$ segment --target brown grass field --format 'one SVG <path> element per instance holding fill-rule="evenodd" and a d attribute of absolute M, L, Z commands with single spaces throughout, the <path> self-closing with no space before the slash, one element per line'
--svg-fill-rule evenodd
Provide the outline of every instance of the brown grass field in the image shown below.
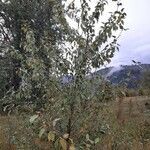
<path fill-rule="evenodd" d="M 150 105 L 145 105 L 146 103 L 150 103 L 150 98 L 146 96 L 143 97 L 132 97 L 119 99 L 116 101 L 111 103 L 106 109 L 108 111 L 103 111 L 104 115 L 107 116 L 111 115 L 116 117 L 110 117 L 109 119 L 110 125 L 112 129 L 112 134 L 106 136 L 102 139 L 100 144 L 97 146 L 96 150 L 112 150 L 116 148 L 112 148 L 111 144 L 117 141 L 122 141 L 120 145 L 116 150 L 129 150 L 128 145 L 126 142 L 128 138 L 124 140 L 122 139 L 126 136 L 132 137 L 132 147 L 129 148 L 132 150 L 150 150 Z M 36 148 L 33 146 L 37 145 L 40 150 L 46 150 L 50 149 L 45 147 L 47 144 L 39 142 L 30 137 L 31 132 L 30 130 L 26 130 L 24 121 L 14 116 L 0 116 L 0 150 L 33 150 Z M 18 140 L 18 144 L 13 142 L 13 137 Z M 33 143 L 32 146 L 29 144 Z M 39 145 L 43 145 L 44 146 L 39 146 Z"/>

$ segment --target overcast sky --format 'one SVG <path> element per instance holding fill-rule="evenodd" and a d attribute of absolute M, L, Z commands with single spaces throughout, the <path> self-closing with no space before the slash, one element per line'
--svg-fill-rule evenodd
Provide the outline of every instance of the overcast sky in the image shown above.
<path fill-rule="evenodd" d="M 120 39 L 119 42 L 121 44 L 119 53 L 117 52 L 110 65 L 114 65 L 127 64 L 131 64 L 132 62 L 132 60 L 139 61 L 143 63 L 150 63 L 150 0 L 122 0 L 127 14 L 126 25 L 129 29 L 129 30 L 124 33 Z"/>
<path fill-rule="evenodd" d="M 125 21 L 126 25 L 126 28 L 129 28 L 129 30 L 124 32 L 119 40 L 120 47 L 120 51 L 118 52 L 116 52 L 115 56 L 112 60 L 112 62 L 107 66 L 117 66 L 121 65 L 132 64 L 132 60 L 134 60 L 143 63 L 150 63 L 150 0 L 121 0 L 122 4 L 123 2 L 123 6 L 125 9 L 126 14 L 127 12 L 127 17 Z M 108 11 L 112 9 L 115 9 L 114 6 L 109 5 L 107 8 L 107 12 Z M 76 28 L 77 26 L 77 24 L 73 23 L 70 25 Z M 96 4 L 94 3 L 98 0 L 91 0 L 91 3 Z M 80 3 L 79 0 L 76 0 L 77 4 L 76 2 L 77 6 Z M 70 19 L 69 22 L 72 22 Z M 69 0 L 67 1 L 71 1 L 73 0 Z M 95 6 L 93 5 L 92 5 L 93 7 Z"/>

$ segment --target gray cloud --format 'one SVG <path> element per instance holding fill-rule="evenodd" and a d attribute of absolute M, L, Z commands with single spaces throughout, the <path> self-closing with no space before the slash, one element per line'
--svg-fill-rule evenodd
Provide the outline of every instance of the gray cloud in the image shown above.
<path fill-rule="evenodd" d="M 112 59 L 111 66 L 113 65 L 117 66 L 123 64 L 131 64 L 132 62 L 132 60 L 139 61 L 142 63 L 150 63 L 150 19 L 149 21 L 148 16 L 150 13 L 150 8 L 149 10 L 150 2 L 149 0 L 133 0 L 131 1 L 123 0 L 124 5 L 127 13 L 126 26 L 130 29 L 124 33 L 121 38 L 119 42 L 121 45 L 119 53 L 116 53 L 115 57 Z"/>

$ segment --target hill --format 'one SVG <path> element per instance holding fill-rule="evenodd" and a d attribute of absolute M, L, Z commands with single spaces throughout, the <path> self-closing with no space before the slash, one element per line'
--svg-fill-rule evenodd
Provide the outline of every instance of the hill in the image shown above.
<path fill-rule="evenodd" d="M 142 64 L 140 65 L 128 65 L 116 67 L 110 67 L 102 69 L 96 72 L 93 73 L 96 75 L 102 75 L 105 79 L 109 80 L 112 84 L 117 85 L 126 85 L 128 89 L 129 88 L 137 88 L 139 86 L 140 82 L 141 78 L 142 80 L 143 72 L 149 70 L 150 70 L 150 64 Z"/>

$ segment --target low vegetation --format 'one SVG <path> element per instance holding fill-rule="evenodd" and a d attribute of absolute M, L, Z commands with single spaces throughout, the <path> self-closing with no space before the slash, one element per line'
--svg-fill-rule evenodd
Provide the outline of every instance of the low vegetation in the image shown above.
<path fill-rule="evenodd" d="M 115 101 L 104 104 L 101 104 L 101 109 L 97 110 L 96 114 L 91 114 L 91 116 L 85 116 L 81 123 L 81 118 L 78 120 L 80 116 L 75 116 L 75 120 L 72 134 L 69 138 L 70 150 L 77 148 L 82 149 L 91 149 L 96 150 L 103 149 L 101 150 L 109 149 L 107 150 L 116 149 L 122 149 L 149 150 L 150 144 L 150 120 L 149 116 L 150 106 L 148 107 L 144 104 L 149 103 L 149 97 L 132 97 L 130 98 L 122 98 Z M 65 124 L 61 118 L 52 119 L 53 114 L 46 112 L 37 112 L 31 116 L 27 115 L 20 117 L 21 115 L 1 116 L 0 121 L 0 128 L 1 126 L 0 135 L 0 143 L 1 149 L 29 149 L 39 149 L 43 150 L 60 149 L 65 150 L 67 146 L 66 144 L 68 141 L 68 134 L 60 130 Z M 93 110 L 91 106 L 90 110 Z M 80 123 L 80 126 L 76 126 Z"/>

